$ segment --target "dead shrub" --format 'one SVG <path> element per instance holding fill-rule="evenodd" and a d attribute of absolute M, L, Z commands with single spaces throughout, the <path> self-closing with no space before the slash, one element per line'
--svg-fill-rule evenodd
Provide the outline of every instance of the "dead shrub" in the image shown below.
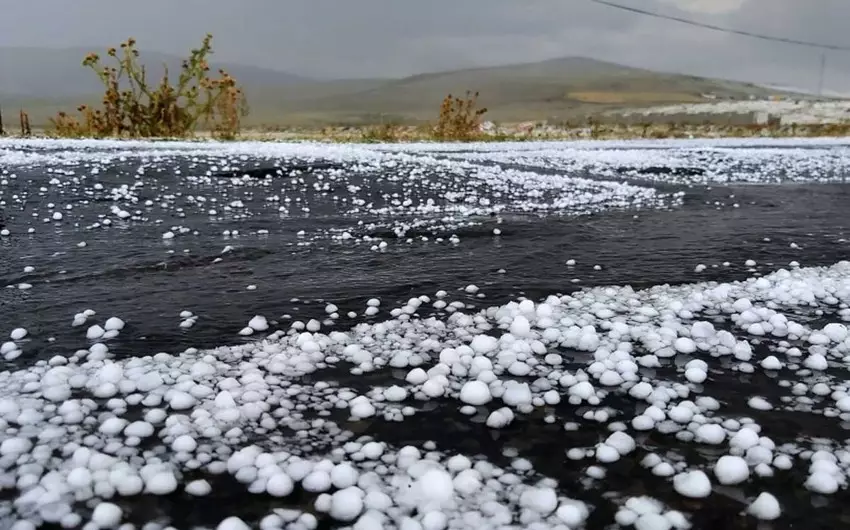
<path fill-rule="evenodd" d="M 129 137 L 133 138 L 172 137 L 186 137 L 195 134 L 199 127 L 204 127 L 219 139 L 232 139 L 239 133 L 242 118 L 248 113 L 246 98 L 235 79 L 223 70 L 218 70 L 218 77 L 210 77 L 208 59 L 212 52 L 212 35 L 207 34 L 199 48 L 191 50 L 189 58 L 183 61 L 176 83 L 172 84 L 166 65 L 162 78 L 154 85 L 148 83 L 145 66 L 140 63 L 135 40 L 131 38 L 120 45 L 120 51 L 113 48 L 107 49 L 107 56 L 114 60 L 112 66 L 102 64 L 99 54 L 92 53 L 84 58 L 83 66 L 92 69 L 105 87 L 101 109 L 84 105 L 77 108 L 79 116 L 61 112 L 51 120 L 54 134 L 65 137 Z"/>
<path fill-rule="evenodd" d="M 437 124 L 433 128 L 432 134 L 434 139 L 445 141 L 471 141 L 481 136 L 481 117 L 486 113 L 487 109 L 478 107 L 478 92 L 472 93 L 468 90 L 464 98 L 458 98 L 449 94 L 442 102 Z"/>

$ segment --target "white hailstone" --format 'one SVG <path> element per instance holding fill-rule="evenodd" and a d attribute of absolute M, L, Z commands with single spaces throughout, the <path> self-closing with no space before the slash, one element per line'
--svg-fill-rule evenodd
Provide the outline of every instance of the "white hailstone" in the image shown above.
<path fill-rule="evenodd" d="M 690 498 L 704 498 L 709 496 L 711 492 L 711 482 L 705 473 L 700 470 L 686 472 L 676 475 L 673 479 L 674 490 L 681 495 Z"/>
<path fill-rule="evenodd" d="M 150 423 L 143 421 L 136 421 L 126 426 L 124 430 L 124 435 L 130 437 L 145 438 L 153 435 L 155 431 L 154 427 Z"/>
<path fill-rule="evenodd" d="M 757 432 L 750 428 L 744 427 L 739 430 L 735 435 L 733 435 L 729 442 L 730 447 L 736 447 L 742 450 L 747 450 L 759 444 L 759 436 Z"/>
<path fill-rule="evenodd" d="M 115 528 L 119 526 L 123 514 L 121 508 L 114 504 L 106 502 L 102 502 L 95 507 L 92 516 L 92 521 L 99 529 L 106 529 Z"/>
<path fill-rule="evenodd" d="M 413 484 L 414 490 L 423 505 L 433 508 L 439 508 L 450 502 L 454 496 L 454 488 L 452 476 L 443 469 L 434 468 L 427 471 Z"/>
<path fill-rule="evenodd" d="M 764 369 L 769 370 L 778 370 L 782 369 L 783 365 L 779 359 L 775 356 L 771 355 L 762 360 L 761 365 Z"/>
<path fill-rule="evenodd" d="M 555 513 L 556 517 L 569 528 L 579 528 L 589 514 L 588 507 L 579 501 L 574 501 L 570 500 L 560 505 Z"/>
<path fill-rule="evenodd" d="M 692 339 L 685 337 L 678 337 L 674 343 L 674 347 L 679 353 L 688 354 L 694 353 L 696 350 L 696 345 Z"/>
<path fill-rule="evenodd" d="M 350 401 L 349 404 L 351 415 L 355 418 L 364 419 L 375 415 L 376 411 L 374 406 L 366 396 L 358 396 Z"/>
<path fill-rule="evenodd" d="M 530 332 L 531 327 L 529 322 L 527 318 L 521 315 L 515 317 L 509 328 L 510 334 L 516 337 L 523 337 L 527 336 Z"/>
<path fill-rule="evenodd" d="M 840 485 L 839 483 L 833 474 L 827 471 L 814 471 L 807 479 L 804 485 L 808 490 L 825 495 L 833 494 L 838 491 Z"/>
<path fill-rule="evenodd" d="M 767 400 L 759 396 L 752 396 L 748 401 L 749 406 L 754 409 L 763 411 L 767 410 L 771 410 L 773 407 Z"/>
<path fill-rule="evenodd" d="M 836 402 L 836 408 L 843 412 L 850 412 L 850 396 L 846 396 L 839 398 Z"/>
<path fill-rule="evenodd" d="M 321 470 L 316 470 L 309 473 L 302 481 L 302 487 L 309 492 L 324 492 L 329 490 L 332 485 L 331 479 L 329 473 Z"/>
<path fill-rule="evenodd" d="M 793 466 L 793 461 L 788 455 L 780 454 L 775 457 L 772 465 L 776 468 L 782 470 L 790 470 Z"/>
<path fill-rule="evenodd" d="M 107 331 L 118 331 L 122 330 L 125 326 L 124 320 L 116 317 L 111 317 L 105 322 L 104 329 Z"/>
<path fill-rule="evenodd" d="M 192 453 L 197 447 L 197 443 L 193 437 L 189 435 L 181 435 L 176 438 L 172 443 L 172 449 L 176 452 Z"/>
<path fill-rule="evenodd" d="M 717 445 L 725 441 L 726 433 L 722 426 L 715 424 L 703 424 L 698 427 L 695 433 L 697 441 L 711 445 Z"/>
<path fill-rule="evenodd" d="M 359 474 L 354 467 L 347 463 L 342 463 L 337 465 L 331 470 L 330 475 L 333 486 L 339 489 L 343 489 L 349 487 L 354 486 L 357 482 Z"/>
<path fill-rule="evenodd" d="M 92 475 L 90 470 L 85 467 L 78 467 L 71 470 L 66 479 L 68 485 L 75 489 L 82 489 L 90 486 L 92 482 Z"/>
<path fill-rule="evenodd" d="M 707 372 L 701 368 L 697 367 L 686 368 L 685 374 L 685 378 L 690 382 L 696 384 L 700 384 L 704 382 L 707 378 Z"/>
<path fill-rule="evenodd" d="M 256 315 L 248 322 L 248 327 L 255 331 L 261 332 L 265 331 L 269 329 L 269 325 L 267 320 L 264 316 Z"/>
<path fill-rule="evenodd" d="M 235 516 L 231 516 L 221 521 L 215 530 L 251 530 L 251 527 L 241 519 Z"/>
<path fill-rule="evenodd" d="M 128 423 L 128 421 L 122 418 L 114 417 L 110 417 L 102 422 L 98 429 L 100 432 L 109 436 L 115 436 L 122 432 L 125 427 Z"/>
<path fill-rule="evenodd" d="M 149 476 L 145 481 L 146 490 L 153 495 L 166 495 L 176 490 L 178 486 L 177 480 L 174 474 L 168 471 L 160 471 Z"/>
<path fill-rule="evenodd" d="M 621 455 L 625 455 L 630 453 L 636 449 L 636 441 L 628 434 L 622 431 L 616 431 L 610 435 L 605 441 L 605 445 L 612 447 Z"/>
<path fill-rule="evenodd" d="M 335 492 L 331 497 L 331 502 L 329 514 L 332 518 L 338 521 L 347 522 L 353 521 L 362 513 L 364 506 L 364 493 L 360 488 L 352 486 Z"/>
<path fill-rule="evenodd" d="M 527 488 L 520 496 L 519 502 L 521 507 L 527 509 L 545 516 L 550 514 L 556 510 L 558 506 L 558 498 L 556 492 L 550 488 Z"/>
<path fill-rule="evenodd" d="M 492 412 L 488 417 L 486 421 L 487 428 L 500 429 L 505 427 L 511 423 L 515 417 L 513 411 L 507 407 L 503 407 Z"/>
<path fill-rule="evenodd" d="M 720 483 L 724 485 L 735 485 L 746 481 L 749 477 L 749 468 L 745 460 L 741 457 L 730 455 L 724 455 L 718 459 L 714 466 L 714 473 Z"/>
<path fill-rule="evenodd" d="M 294 489 L 294 483 L 287 473 L 280 472 L 275 474 L 269 478 L 266 484 L 266 492 L 273 497 L 285 497 L 291 494 Z"/>
<path fill-rule="evenodd" d="M 390 402 L 400 402 L 405 400 L 408 396 L 407 390 L 402 387 L 394 385 L 383 391 L 384 398 Z"/>
<path fill-rule="evenodd" d="M 610 463 L 615 462 L 620 459 L 620 453 L 614 448 L 608 445 L 603 443 L 598 445 L 596 449 L 596 457 L 599 462 L 604 463 Z"/>
<path fill-rule="evenodd" d="M 87 339 L 92 340 L 96 340 L 102 338 L 105 333 L 105 331 L 101 326 L 97 325 L 92 325 L 94 326 L 89 327 L 86 333 Z"/>
<path fill-rule="evenodd" d="M 478 406 L 484 405 L 492 400 L 492 396 L 488 385 L 481 381 L 469 381 L 465 383 L 460 392 L 460 400 L 469 405 Z"/>
<path fill-rule="evenodd" d="M 191 482 L 186 485 L 184 489 L 189 494 L 195 496 L 205 496 L 211 493 L 212 487 L 206 480 L 200 479 Z"/>
<path fill-rule="evenodd" d="M 842 342 L 848 337 L 848 329 L 846 325 L 839 323 L 831 323 L 826 325 L 823 329 L 823 334 L 827 336 L 830 340 L 837 343 Z"/>
<path fill-rule="evenodd" d="M 826 358 L 823 354 L 813 353 L 808 357 L 804 360 L 803 365 L 807 368 L 814 370 L 822 371 L 828 369 L 828 363 Z"/>
<path fill-rule="evenodd" d="M 635 520 L 634 524 L 635 530 L 670 530 L 673 526 L 670 520 L 660 513 L 643 513 Z"/>
<path fill-rule="evenodd" d="M 757 518 L 763 520 L 776 520 L 781 514 L 781 508 L 777 499 L 769 493 L 763 492 L 751 503 L 747 509 L 747 512 Z"/>

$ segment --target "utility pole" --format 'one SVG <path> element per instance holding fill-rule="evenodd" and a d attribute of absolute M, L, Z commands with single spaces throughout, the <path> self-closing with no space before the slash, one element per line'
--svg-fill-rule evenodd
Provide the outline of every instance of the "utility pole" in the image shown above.
<path fill-rule="evenodd" d="M 820 60 L 820 70 L 819 77 L 818 88 L 817 92 L 818 96 L 823 96 L 825 74 L 827 57 L 826 56 L 826 52 L 822 52 Z"/>

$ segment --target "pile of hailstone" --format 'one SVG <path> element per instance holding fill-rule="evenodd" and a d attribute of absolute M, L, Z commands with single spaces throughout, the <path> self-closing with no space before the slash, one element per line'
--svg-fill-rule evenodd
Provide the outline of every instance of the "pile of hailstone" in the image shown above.
<path fill-rule="evenodd" d="M 131 528 L 126 521 L 136 495 L 210 495 L 217 475 L 231 475 L 247 492 L 285 499 L 297 490 L 309 493 L 310 503 L 274 510 L 259 522 L 261 528 L 311 529 L 329 519 L 363 530 L 391 527 L 431 530 L 474 527 L 579 528 L 593 510 L 573 484 L 561 484 L 517 455 L 511 467 L 501 468 L 479 457 L 442 451 L 434 444 L 398 447 L 350 431 L 361 421 L 406 421 L 423 413 L 421 403 L 439 399 L 473 418 L 482 414 L 489 429 L 504 428 L 540 409 L 546 422 L 563 422 L 566 430 L 579 428 L 574 415 L 581 406 L 583 420 L 608 426 L 595 447 L 569 449 L 567 458 L 586 462 L 588 476 L 604 480 L 605 466 L 624 458 L 642 458 L 642 466 L 669 481 L 675 493 L 686 498 L 708 498 L 715 484 L 732 485 L 800 465 L 809 471 L 804 488 L 826 496 L 846 487 L 850 450 L 811 450 L 770 439 L 770 427 L 750 418 L 724 416 L 722 388 L 712 387 L 712 372 L 722 360 L 741 372 L 781 370 L 796 390 L 817 391 L 808 404 L 844 418 L 850 411 L 850 394 L 844 381 L 830 379 L 823 369 L 850 357 L 850 334 L 840 320 L 850 318 L 850 262 L 828 268 L 792 269 L 737 283 L 658 286 L 639 292 L 627 287 L 598 288 L 536 302 L 523 300 L 469 314 L 457 310 L 444 317 L 418 318 L 417 309 L 433 301 L 427 296 L 412 299 L 389 320 L 326 333 L 296 325 L 249 344 L 117 360 L 103 343 L 0 374 L 0 486 L 15 493 L 0 505 L 0 520 L 6 528 L 25 530 L 45 522 L 69 528 Z M 616 514 L 617 523 L 643 529 L 689 527 L 688 516 L 647 496 L 627 499 Z M 654 431 L 682 442 L 715 446 L 721 454 L 714 463 L 672 462 L 644 452 L 630 433 Z M 330 381 L 309 382 L 302 376 L 336 365 L 348 366 L 353 376 L 392 368 L 406 375 L 361 392 Z M 741 509 L 762 520 L 780 518 L 781 506 L 768 491 Z M 819 329 L 794 318 L 793 308 L 826 308 L 834 321 Z M 234 515 L 219 523 L 221 530 L 249 528 L 233 504 Z M 757 356 L 751 342 L 772 336 L 771 356 Z M 669 363 L 675 357 L 675 376 L 664 378 L 649 370 Z M 633 401 L 637 406 L 614 410 L 609 404 L 612 394 Z M 26 335 L 15 329 L 10 342 L 26 356 Z M 249 328 L 256 331 L 269 325 L 258 317 Z M 754 400 L 754 414 L 768 402 Z M 731 331 L 714 327 L 724 318 Z"/>

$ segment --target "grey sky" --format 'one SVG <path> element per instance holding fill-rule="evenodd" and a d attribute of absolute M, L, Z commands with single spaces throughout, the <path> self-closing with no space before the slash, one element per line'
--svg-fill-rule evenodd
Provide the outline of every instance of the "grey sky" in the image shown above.
<path fill-rule="evenodd" d="M 138 39 L 142 48 L 181 54 L 198 43 L 205 31 L 215 34 L 216 59 L 248 63 L 318 77 L 400 76 L 445 69 L 530 61 L 565 56 L 587 56 L 637 66 L 702 75 L 813 88 L 817 83 L 820 51 L 722 34 L 618 11 L 581 0 L 147 0 L 7 0 L 0 21 L 0 46 L 76 47 L 114 45 L 130 35 Z M 845 22 L 850 19 L 850 0 L 620 0 L 621 3 L 762 33 L 850 46 Z M 826 83 L 828 89 L 850 91 L 850 52 L 830 52 Z"/>

